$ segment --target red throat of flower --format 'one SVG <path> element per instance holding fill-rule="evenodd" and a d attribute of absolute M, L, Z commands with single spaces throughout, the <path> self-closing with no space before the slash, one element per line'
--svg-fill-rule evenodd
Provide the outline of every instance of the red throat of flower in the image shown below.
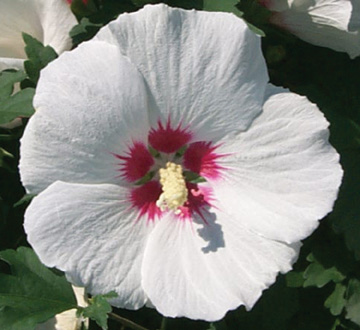
<path fill-rule="evenodd" d="M 129 202 L 132 208 L 138 209 L 138 218 L 146 216 L 149 222 L 159 218 L 166 212 L 173 212 L 174 216 L 181 220 L 192 220 L 196 214 L 206 223 L 206 213 L 212 201 L 212 190 L 207 186 L 201 185 L 198 181 L 209 179 L 214 180 L 221 178 L 221 173 L 224 169 L 219 163 L 219 159 L 225 156 L 216 152 L 218 147 L 207 141 L 189 143 L 194 136 L 188 128 L 181 128 L 181 124 L 174 128 L 169 120 L 165 126 L 159 121 L 157 128 L 152 128 L 148 134 L 149 147 L 142 142 L 133 142 L 126 153 L 121 155 L 113 154 L 120 161 L 119 166 L 120 176 L 133 186 L 130 190 Z"/>

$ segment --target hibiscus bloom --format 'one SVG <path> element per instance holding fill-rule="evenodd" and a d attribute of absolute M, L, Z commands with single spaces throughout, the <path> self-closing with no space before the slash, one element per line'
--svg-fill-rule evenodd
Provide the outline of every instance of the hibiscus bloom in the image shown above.
<path fill-rule="evenodd" d="M 75 285 L 87 287 L 88 293 L 99 294 L 115 290 L 119 296 L 110 302 L 116 306 L 135 310 L 149 303 L 166 316 L 180 316 L 211 321 L 221 319 L 227 311 L 244 304 L 249 310 L 261 295 L 262 291 L 273 283 L 278 272 L 288 272 L 298 255 L 299 241 L 309 235 L 332 208 L 342 176 L 338 155 L 328 142 L 328 124 L 321 112 L 305 98 L 268 85 L 268 78 L 258 36 L 251 32 L 243 21 L 231 14 L 189 11 L 158 5 L 148 6 L 136 13 L 122 15 L 101 30 L 94 39 L 61 56 L 42 71 L 34 101 L 36 113 L 30 120 L 22 140 L 20 170 L 23 183 L 30 193 L 40 193 L 32 202 L 25 215 L 25 228 L 29 241 L 45 265 L 60 268 Z"/>
<path fill-rule="evenodd" d="M 65 0 L 0 0 L 0 71 L 9 68 L 16 68 L 21 69 L 23 66 L 23 61 L 27 58 L 24 49 L 25 46 L 22 37 L 22 32 L 29 34 L 46 45 L 50 45 L 59 53 L 71 48 L 72 44 L 69 32 L 73 26 L 77 23 L 76 19 Z"/>
<path fill-rule="evenodd" d="M 349 54 L 350 58 L 354 58 L 360 55 L 360 8 L 358 0 L 257 0 L 263 5 L 274 12 L 270 19 L 270 22 L 292 33 L 301 39 L 312 44 L 330 48 L 336 51 L 345 52 Z"/>

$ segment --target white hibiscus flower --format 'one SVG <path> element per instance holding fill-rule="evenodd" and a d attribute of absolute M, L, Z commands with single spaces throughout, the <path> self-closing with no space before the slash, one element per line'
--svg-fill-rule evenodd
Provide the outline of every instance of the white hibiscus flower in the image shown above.
<path fill-rule="evenodd" d="M 342 176 L 338 155 L 328 142 L 328 123 L 320 111 L 305 98 L 268 85 L 268 79 L 258 37 L 249 30 L 244 22 L 231 14 L 189 11 L 159 5 L 148 6 L 136 13 L 123 15 L 102 29 L 94 39 L 61 56 L 42 71 L 34 102 L 36 113 L 30 120 L 22 140 L 20 170 L 23 183 L 30 193 L 40 193 L 32 202 L 25 215 L 25 228 L 29 241 L 45 265 L 61 269 L 75 285 L 86 286 L 89 293 L 98 294 L 115 290 L 119 297 L 111 301 L 114 306 L 134 309 L 149 303 L 166 316 L 180 316 L 211 321 L 221 319 L 227 311 L 244 304 L 249 310 L 261 295 L 262 291 L 273 283 L 278 272 L 288 272 L 298 255 L 299 241 L 309 235 L 332 208 Z M 207 182 L 195 183 L 190 179 L 199 175 Z"/>
<path fill-rule="evenodd" d="M 50 45 L 59 53 L 64 51 L 70 49 L 72 45 L 69 33 L 71 29 L 77 22 L 75 17 L 72 13 L 69 6 L 65 0 L 0 0 L 0 71 L 9 68 L 16 68 L 21 69 L 23 66 L 23 62 L 26 57 L 24 50 L 24 43 L 22 37 L 22 32 L 29 34 L 46 45 Z"/>
<path fill-rule="evenodd" d="M 257 0 L 263 5 L 274 12 L 270 19 L 270 22 L 289 31 L 301 39 L 312 44 L 330 48 L 336 51 L 349 53 L 350 58 L 354 58 L 360 55 L 360 0 Z"/>

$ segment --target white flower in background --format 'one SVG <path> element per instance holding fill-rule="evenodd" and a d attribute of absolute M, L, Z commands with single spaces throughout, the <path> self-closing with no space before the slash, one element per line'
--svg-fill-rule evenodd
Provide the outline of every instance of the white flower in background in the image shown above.
<path fill-rule="evenodd" d="M 94 39 L 61 56 L 42 71 L 34 101 L 36 113 L 30 120 L 22 140 L 20 170 L 23 183 L 30 193 L 40 193 L 32 202 L 25 215 L 25 228 L 29 241 L 45 265 L 63 270 L 74 284 L 87 287 L 88 293 L 99 294 L 115 290 L 119 296 L 110 302 L 117 307 L 137 309 L 147 303 L 166 316 L 183 316 L 194 319 L 219 320 L 227 311 L 243 305 L 251 309 L 264 289 L 271 285 L 279 272 L 288 272 L 297 257 L 300 240 L 311 234 L 321 218 L 331 211 L 342 176 L 338 155 L 328 142 L 328 123 L 320 111 L 305 98 L 268 85 L 268 79 L 258 37 L 248 29 L 245 23 L 231 14 L 189 11 L 159 5 L 148 6 L 136 13 L 123 15 L 102 29 Z M 189 178 L 196 173 L 207 181 L 194 184 Z"/>
<path fill-rule="evenodd" d="M 0 71 L 9 68 L 16 68 L 21 69 L 23 66 L 23 62 L 26 57 L 22 36 L 22 32 L 25 32 L 43 43 L 43 44 L 52 46 L 58 53 L 70 49 L 72 45 L 69 33 L 71 29 L 77 22 L 75 17 L 72 13 L 69 6 L 65 0 L 0 0 Z"/>
<path fill-rule="evenodd" d="M 87 329 L 89 324 L 89 320 L 82 317 L 77 317 L 76 312 L 77 314 L 77 309 L 71 309 L 58 314 L 53 318 L 44 323 L 37 325 L 35 330 L 80 330 Z M 73 286 L 73 290 L 77 301 L 78 306 L 85 307 L 89 304 L 84 300 L 85 292 L 84 288 L 77 287 Z"/>
<path fill-rule="evenodd" d="M 360 55 L 360 0 L 257 0 L 263 5 L 274 12 L 270 20 L 270 22 L 292 33 L 301 39 L 312 44 L 330 48 L 337 51 L 349 53 L 350 58 L 354 58 Z"/>

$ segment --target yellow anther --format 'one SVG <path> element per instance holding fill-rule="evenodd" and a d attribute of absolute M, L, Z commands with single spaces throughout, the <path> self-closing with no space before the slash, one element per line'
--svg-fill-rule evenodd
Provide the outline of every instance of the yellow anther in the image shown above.
<path fill-rule="evenodd" d="M 160 178 L 160 182 L 162 186 L 162 193 L 156 203 L 157 206 L 163 211 L 167 209 L 172 210 L 177 214 L 181 212 L 178 207 L 182 207 L 187 200 L 188 192 L 183 174 L 182 173 L 182 166 L 171 162 L 166 163 L 166 168 L 161 168 L 159 171 Z"/>

